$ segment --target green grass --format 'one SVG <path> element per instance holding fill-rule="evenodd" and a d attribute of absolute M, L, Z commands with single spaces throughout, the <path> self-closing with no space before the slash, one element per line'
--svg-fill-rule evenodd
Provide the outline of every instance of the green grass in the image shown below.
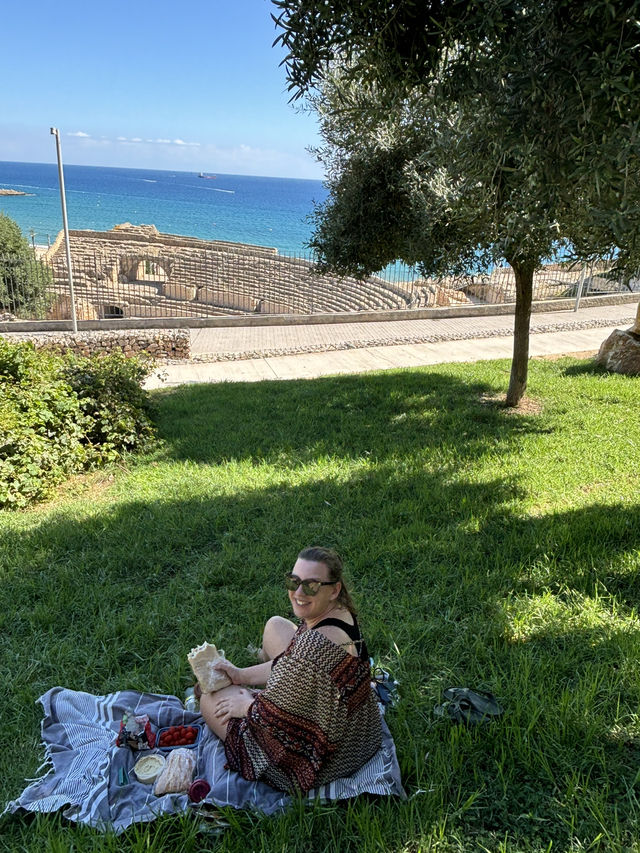
<path fill-rule="evenodd" d="M 56 816 L 5 818 L 0 827 L 0 849 L 27 851 L 202 851 L 456 851 L 639 850 L 640 833 L 640 621 L 637 610 L 640 590 L 640 435 L 637 379 L 602 374 L 582 361 L 531 362 L 529 394 L 540 410 L 511 414 L 493 401 L 509 377 L 505 361 L 309 381 L 187 387 L 156 394 L 161 442 L 153 453 L 105 473 L 74 481 L 56 501 L 29 511 L 0 513 L 1 776 L 5 799 L 16 797 L 40 764 L 38 696 L 55 684 L 102 694 L 126 687 L 180 694 L 191 681 L 185 653 L 206 637 L 242 666 L 268 615 L 288 612 L 280 577 L 305 544 L 333 545 L 345 556 L 370 648 L 401 681 L 401 702 L 388 714 L 409 799 L 294 808 L 282 817 L 263 819 L 248 813 L 229 813 L 230 827 L 221 839 L 200 835 L 197 824 L 184 817 L 135 828 L 118 839 L 64 823 Z M 444 687 L 454 684 L 490 689 L 507 709 L 500 722 L 474 730 L 459 729 L 432 715 Z"/>

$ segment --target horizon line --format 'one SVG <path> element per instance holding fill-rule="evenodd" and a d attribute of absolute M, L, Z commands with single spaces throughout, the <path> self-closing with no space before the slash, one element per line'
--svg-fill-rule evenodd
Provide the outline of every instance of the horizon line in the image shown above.
<path fill-rule="evenodd" d="M 144 167 L 97 165 L 93 165 L 65 162 L 64 167 L 70 166 L 81 168 L 112 169 L 119 170 L 142 171 L 174 173 L 199 175 L 200 173 L 220 175 L 231 177 L 242 177 L 261 178 L 269 180 L 284 180 L 307 181 L 318 182 L 323 183 L 324 178 L 309 178 L 285 176 L 261 175 L 216 171 L 195 170 L 173 169 Z M 57 169 L 57 165 L 55 161 L 45 161 L 27 160 L 23 161 L 5 160 L 0 160 L 0 165 L 6 163 L 19 165 L 23 164 L 28 165 L 36 165 L 51 166 Z"/>

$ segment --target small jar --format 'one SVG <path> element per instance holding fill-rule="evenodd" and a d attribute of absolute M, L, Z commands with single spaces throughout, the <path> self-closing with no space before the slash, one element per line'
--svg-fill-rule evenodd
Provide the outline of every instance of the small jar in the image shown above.
<path fill-rule="evenodd" d="M 196 779 L 191 785 L 188 792 L 188 795 L 192 802 L 197 803 L 201 802 L 210 792 L 211 788 L 208 782 L 204 779 Z"/>
<path fill-rule="evenodd" d="M 193 686 L 185 690 L 184 697 L 184 706 L 186 710 L 195 712 L 199 711 L 199 700 L 196 696 Z"/>

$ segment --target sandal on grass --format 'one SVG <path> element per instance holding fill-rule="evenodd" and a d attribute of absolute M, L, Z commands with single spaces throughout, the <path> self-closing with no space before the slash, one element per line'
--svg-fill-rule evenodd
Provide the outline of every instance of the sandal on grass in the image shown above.
<path fill-rule="evenodd" d="M 434 715 L 448 718 L 453 722 L 471 725 L 487 722 L 501 715 L 504 711 L 492 694 L 487 692 L 463 687 L 451 687 L 444 690 L 443 696 L 446 701 L 440 705 L 435 706 Z"/>

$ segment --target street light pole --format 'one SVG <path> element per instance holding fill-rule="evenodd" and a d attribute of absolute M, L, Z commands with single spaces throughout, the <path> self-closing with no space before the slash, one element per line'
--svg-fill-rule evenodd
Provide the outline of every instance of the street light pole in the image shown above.
<path fill-rule="evenodd" d="M 574 307 L 574 312 L 578 311 L 583 291 L 584 284 L 586 276 L 586 271 L 587 269 L 586 264 L 583 264 L 578 284 L 576 293 L 576 297 Z"/>
<path fill-rule="evenodd" d="M 70 298 L 71 304 L 72 328 L 74 333 L 78 332 L 74 292 L 72 266 L 67 216 L 65 191 L 60 139 L 58 128 L 50 127 L 50 133 L 55 136 L 56 142 L 57 159 L 62 212 L 68 270 Z"/>

